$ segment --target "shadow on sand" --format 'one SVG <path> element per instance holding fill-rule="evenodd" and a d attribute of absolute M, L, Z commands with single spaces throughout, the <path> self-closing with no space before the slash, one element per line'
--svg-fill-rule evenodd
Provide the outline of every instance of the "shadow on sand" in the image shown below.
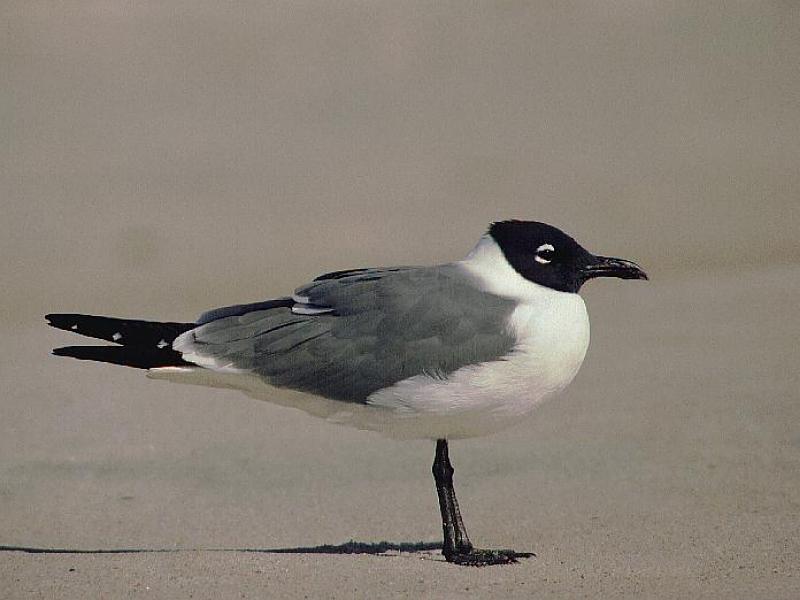
<path fill-rule="evenodd" d="M 154 553 L 202 552 L 224 552 L 282 554 L 363 554 L 378 555 L 390 552 L 403 552 L 407 553 L 428 551 L 441 549 L 441 543 L 430 542 L 396 543 L 383 541 L 375 543 L 359 542 L 352 540 L 343 544 L 337 545 L 331 545 L 327 544 L 318 546 L 286 548 L 122 548 L 88 549 L 36 547 L 0 545 L 0 552 L 18 552 L 34 554 L 121 554 Z"/>

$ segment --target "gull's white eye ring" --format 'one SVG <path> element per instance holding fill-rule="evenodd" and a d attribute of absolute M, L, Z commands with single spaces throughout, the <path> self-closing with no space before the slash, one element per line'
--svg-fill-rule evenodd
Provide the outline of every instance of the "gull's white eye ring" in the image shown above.
<path fill-rule="evenodd" d="M 553 255 L 555 249 L 551 244 L 547 243 L 538 247 L 534 258 L 538 262 L 542 264 L 547 264 L 551 262 L 551 258 L 547 258 Z"/>

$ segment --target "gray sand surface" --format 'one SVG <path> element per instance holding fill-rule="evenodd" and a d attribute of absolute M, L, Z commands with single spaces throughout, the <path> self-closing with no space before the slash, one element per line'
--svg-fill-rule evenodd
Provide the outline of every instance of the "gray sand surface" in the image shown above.
<path fill-rule="evenodd" d="M 0 282 L 0 545 L 50 548 L 181 550 L 133 554 L 32 554 L 0 551 L 0 598 L 266 598 L 321 597 L 800 598 L 800 417 L 797 298 L 800 290 L 799 10 L 795 3 L 594 3 L 297 3 L 231 8 L 212 2 L 159 5 L 8 3 L 0 9 L 6 26 L 1 63 L 4 145 L 0 146 Z M 479 545 L 536 551 L 538 557 L 514 566 L 473 569 L 448 566 L 436 551 L 348 554 L 308 550 L 348 543 L 434 544 L 441 536 L 428 441 L 398 442 L 336 426 L 232 392 L 149 381 L 141 372 L 51 357 L 50 348 L 77 340 L 44 325 L 46 311 L 72 311 L 185 321 L 210 307 L 280 295 L 320 272 L 355 266 L 429 263 L 463 256 L 491 219 L 534 218 L 559 224 L 594 251 L 638 260 L 649 270 L 652 282 L 597 281 L 585 289 L 594 336 L 583 369 L 567 392 L 511 431 L 450 446 L 460 500 L 471 536 Z"/>
<path fill-rule="evenodd" d="M 90 589 L 100 597 L 126 596 L 149 588 L 154 596 L 249 597 L 297 595 L 359 597 L 381 593 L 454 597 L 465 591 L 526 598 L 532 591 L 572 597 L 627 596 L 641 592 L 649 597 L 796 597 L 800 592 L 798 517 L 799 416 L 792 350 L 797 333 L 782 320 L 793 306 L 800 269 L 789 267 L 762 273 L 731 274 L 712 281 L 694 275 L 635 287 L 599 284 L 587 294 L 596 323 L 588 361 L 568 395 L 543 407 L 528 424 L 491 438 L 454 443 L 453 454 L 464 511 L 475 541 L 536 551 L 540 557 L 510 568 L 461 569 L 442 563 L 436 553 L 404 554 L 392 557 L 313 554 L 282 555 L 197 552 L 137 555 L 1 555 L 2 577 L 17 598 L 30 589 L 46 597 L 80 597 Z M 87 548 L 288 548 L 358 541 L 420 542 L 438 540 L 437 506 L 429 471 L 432 443 L 401 443 L 312 420 L 304 414 L 221 392 L 147 381 L 136 372 L 50 359 L 41 351 L 61 336 L 38 328 L 5 340 L 21 354 L 13 377 L 16 403 L 4 409 L 2 542 L 19 545 Z"/>

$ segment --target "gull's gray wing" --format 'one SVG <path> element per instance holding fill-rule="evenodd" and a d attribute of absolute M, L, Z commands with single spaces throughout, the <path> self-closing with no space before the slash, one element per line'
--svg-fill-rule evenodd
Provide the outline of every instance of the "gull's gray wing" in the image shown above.
<path fill-rule="evenodd" d="M 423 374 L 443 378 L 458 369 L 473 363 L 500 359 L 512 349 L 515 339 L 505 325 L 514 306 L 512 301 L 480 291 L 468 280 L 469 276 L 452 264 L 437 267 L 378 269 L 363 269 L 327 274 L 298 289 L 293 298 L 222 310 L 217 318 L 181 335 L 173 346 L 186 360 L 215 369 L 238 369 L 257 374 L 273 385 L 307 392 L 338 400 L 362 402 L 373 392 L 413 376 Z"/>

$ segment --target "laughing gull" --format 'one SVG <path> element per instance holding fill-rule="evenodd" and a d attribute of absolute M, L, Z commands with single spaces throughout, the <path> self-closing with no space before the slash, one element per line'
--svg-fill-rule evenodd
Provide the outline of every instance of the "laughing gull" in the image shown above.
<path fill-rule="evenodd" d="M 433 469 L 444 531 L 443 553 L 447 561 L 467 565 L 509 564 L 530 553 L 474 548 L 466 533 L 453 486 L 453 469 L 448 456 L 448 440 L 485 435 L 509 427 L 571 382 L 583 361 L 589 342 L 589 320 L 579 289 L 590 278 L 648 279 L 643 270 L 633 262 L 591 254 L 563 231 L 540 222 L 510 220 L 494 223 L 464 260 L 428 267 L 361 268 L 324 274 L 283 298 L 215 309 L 201 315 L 196 322 L 155 322 L 75 314 L 51 314 L 46 317 L 51 326 L 119 344 L 115 346 L 73 346 L 54 349 L 54 354 L 145 369 L 152 378 L 239 389 L 255 397 L 301 409 L 313 415 L 398 438 L 423 438 L 437 441 Z"/>

